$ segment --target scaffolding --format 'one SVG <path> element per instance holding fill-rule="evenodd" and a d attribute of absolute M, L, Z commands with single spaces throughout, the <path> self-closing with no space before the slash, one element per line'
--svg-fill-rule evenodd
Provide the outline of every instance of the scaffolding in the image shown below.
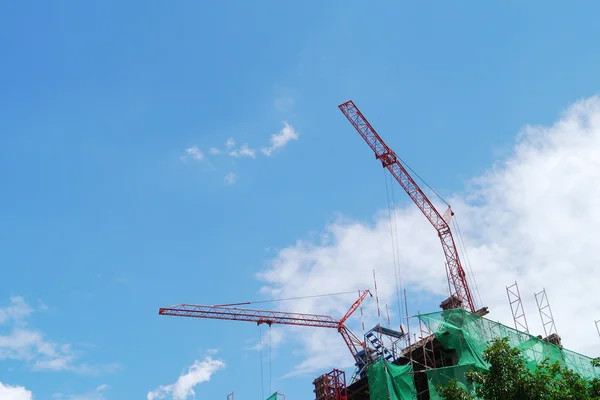
<path fill-rule="evenodd" d="M 519 289 L 516 280 L 513 285 L 507 286 L 506 289 L 509 301 L 514 323 L 516 329 L 524 332 L 529 333 L 528 325 L 523 306 Z"/>
<path fill-rule="evenodd" d="M 561 338 L 558 334 L 556 328 L 553 315 L 545 289 L 538 293 L 534 293 L 545 335 L 544 340 L 559 346 L 563 345 L 561 344 Z"/>

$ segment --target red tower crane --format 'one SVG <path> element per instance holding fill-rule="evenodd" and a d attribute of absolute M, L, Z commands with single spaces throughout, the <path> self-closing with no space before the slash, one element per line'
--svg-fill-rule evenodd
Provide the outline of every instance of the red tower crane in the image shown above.
<path fill-rule="evenodd" d="M 214 319 L 246 321 L 269 325 L 276 324 L 319 327 L 335 329 L 340 333 L 355 360 L 357 355 L 365 346 L 364 341 L 361 340 L 344 325 L 347 319 L 355 312 L 367 295 L 371 295 L 369 290 L 359 291 L 359 297 L 341 319 L 337 320 L 329 316 L 310 314 L 250 309 L 233 307 L 233 305 L 222 305 L 210 306 L 187 304 L 181 304 L 176 306 L 159 309 L 159 315 Z"/>
<path fill-rule="evenodd" d="M 446 260 L 446 268 L 451 294 L 449 299 L 442 303 L 443 308 L 465 307 L 472 312 L 476 312 L 474 301 L 468 285 L 466 274 L 462 266 L 454 239 L 448 223 L 453 213 L 449 206 L 446 216 L 442 216 L 408 172 L 394 152 L 390 149 L 355 105 L 353 101 L 349 101 L 337 106 L 375 153 L 376 159 L 381 161 L 383 167 L 387 168 L 413 201 L 426 217 L 436 230 L 441 241 Z"/>

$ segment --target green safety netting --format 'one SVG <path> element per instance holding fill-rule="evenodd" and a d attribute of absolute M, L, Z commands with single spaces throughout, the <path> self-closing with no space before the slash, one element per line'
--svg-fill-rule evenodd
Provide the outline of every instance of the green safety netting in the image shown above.
<path fill-rule="evenodd" d="M 266 399 L 267 400 L 277 400 L 278 398 L 278 392 L 275 392 L 275 393 L 271 395 L 271 396 Z"/>
<path fill-rule="evenodd" d="M 446 386 L 452 378 L 457 381 L 458 385 L 469 392 L 473 393 L 474 387 L 467 381 L 465 373 L 468 371 L 475 371 L 479 369 L 473 365 L 466 364 L 468 365 L 461 365 L 425 370 L 427 376 L 429 389 L 429 395 L 431 400 L 442 400 L 438 393 L 436 388 L 442 386 Z"/>
<path fill-rule="evenodd" d="M 413 370 L 411 365 L 401 366 L 390 363 L 384 359 L 381 359 L 367 367 L 367 374 L 368 376 L 370 399 L 409 400 L 417 400 L 416 393 L 413 377 Z"/>
<path fill-rule="evenodd" d="M 431 399 L 436 399 L 435 387 L 446 384 L 448 380 L 454 378 L 464 387 L 468 389 L 464 373 L 468 370 L 485 370 L 489 367 L 483 358 L 483 353 L 493 338 L 508 337 L 510 345 L 521 350 L 524 356 L 529 369 L 534 370 L 539 363 L 546 359 L 551 363 L 557 362 L 578 373 L 587 380 L 600 376 L 600 369 L 592 367 L 590 358 L 547 342 L 539 338 L 468 312 L 463 309 L 453 309 L 432 313 L 418 315 L 419 319 L 426 325 L 445 349 L 456 351 L 458 361 L 456 366 L 433 369 L 426 371 L 431 395 Z"/>

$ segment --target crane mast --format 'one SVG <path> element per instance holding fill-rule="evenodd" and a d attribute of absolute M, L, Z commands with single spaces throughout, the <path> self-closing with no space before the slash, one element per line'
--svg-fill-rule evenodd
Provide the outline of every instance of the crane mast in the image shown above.
<path fill-rule="evenodd" d="M 461 263 L 453 236 L 448 223 L 453 213 L 449 207 L 446 218 L 440 214 L 433 204 L 408 172 L 394 152 L 386 144 L 352 101 L 351 100 L 338 106 L 343 113 L 374 152 L 377 160 L 381 161 L 383 167 L 388 169 L 401 186 L 433 226 L 436 230 L 440 239 L 446 260 L 446 268 L 451 294 L 449 299 L 442 303 L 443 308 L 465 307 L 472 312 L 477 312 L 468 284 L 466 275 Z"/>

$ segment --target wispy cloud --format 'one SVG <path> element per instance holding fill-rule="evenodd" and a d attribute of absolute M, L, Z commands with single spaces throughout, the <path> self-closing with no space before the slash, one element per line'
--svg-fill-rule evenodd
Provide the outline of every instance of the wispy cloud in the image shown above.
<path fill-rule="evenodd" d="M 224 179 L 226 184 L 228 185 L 232 185 L 236 183 L 237 178 L 236 174 L 232 172 L 229 172 L 225 177 Z"/>
<path fill-rule="evenodd" d="M 0 334 L 0 360 L 9 359 L 23 361 L 29 364 L 33 370 L 69 371 L 87 373 L 93 372 L 94 368 L 86 365 L 76 363 L 76 355 L 69 344 L 60 344 L 46 339 L 42 332 L 28 328 L 27 319 L 33 310 L 22 297 L 12 297 L 8 306 L 0 307 L 0 326 L 8 333 Z"/>
<path fill-rule="evenodd" d="M 192 146 L 194 147 L 187 148 L 185 151 L 186 153 L 194 159 L 199 161 L 204 159 L 205 157 L 204 153 L 196 146 Z"/>
<path fill-rule="evenodd" d="M 188 371 L 180 376 L 175 383 L 169 385 L 161 386 L 147 394 L 147 400 L 158 400 L 168 398 L 175 400 L 185 400 L 196 395 L 194 389 L 200 383 L 209 381 L 214 373 L 226 367 L 224 361 L 212 359 L 209 355 L 202 361 L 196 360 L 188 369 Z"/>
<path fill-rule="evenodd" d="M 299 138 L 299 134 L 293 127 L 293 126 L 284 121 L 284 127 L 278 133 L 271 135 L 270 143 L 270 147 L 261 148 L 262 153 L 267 156 L 271 156 L 273 152 L 284 147 L 287 143 L 293 140 L 297 140 Z"/>
<path fill-rule="evenodd" d="M 7 385 L 0 382 L 0 399 L 5 400 L 33 400 L 33 396 L 32 392 L 28 390 L 21 386 L 17 386 Z"/>
<path fill-rule="evenodd" d="M 69 369 L 75 372 L 82 374 L 99 376 L 100 375 L 109 374 L 114 373 L 118 371 L 122 368 L 121 364 L 114 362 L 110 363 L 98 365 L 92 365 L 84 363 L 80 363 Z"/>
<path fill-rule="evenodd" d="M 184 162 L 191 158 L 193 160 L 197 162 L 201 163 L 204 169 L 209 170 L 215 171 L 216 169 L 208 158 L 203 151 L 202 152 L 198 146 L 193 146 L 185 149 L 185 154 L 179 157 L 182 162 Z M 212 155 L 216 155 L 220 154 L 220 150 L 217 148 L 212 148 L 208 151 Z"/>
<path fill-rule="evenodd" d="M 212 164 L 210 160 L 212 156 L 226 155 L 236 158 L 243 158 L 256 159 L 258 155 L 262 154 L 266 156 L 270 156 L 275 152 L 282 149 L 290 142 L 299 138 L 299 134 L 292 125 L 284 121 L 283 127 L 278 133 L 271 135 L 269 142 L 269 146 L 261 148 L 259 152 L 247 143 L 243 143 L 238 147 L 235 139 L 231 137 L 226 140 L 223 150 L 217 147 L 211 147 L 208 151 L 210 156 L 206 156 L 197 146 L 190 147 L 185 150 L 185 154 L 179 158 L 185 162 L 190 157 L 197 161 L 202 161 L 206 168 L 214 171 L 218 170 Z M 232 173 L 228 173 L 225 178 L 226 183 L 231 184 L 235 183 L 236 179 L 236 175 Z"/>
<path fill-rule="evenodd" d="M 105 392 L 108 390 L 108 385 L 104 384 L 99 386 L 94 390 L 81 394 L 71 394 L 55 393 L 53 396 L 54 399 L 59 400 L 106 400 Z"/>
<path fill-rule="evenodd" d="M 598 338 L 593 321 L 599 319 L 600 298 L 596 295 L 600 254 L 596 251 L 600 234 L 595 228 L 600 222 L 600 211 L 596 201 L 600 193 L 600 140 L 600 97 L 594 97 L 573 105 L 553 126 L 526 127 L 518 136 L 512 155 L 496 164 L 485 174 L 473 180 L 467 192 L 449 196 L 461 228 L 469 260 L 477 282 L 472 289 L 480 288 L 483 305 L 489 306 L 491 319 L 514 325 L 504 287 L 518 280 L 532 333 L 543 334 L 533 293 L 546 287 L 556 324 L 566 347 L 592 356 L 596 354 Z M 291 297 L 314 293 L 342 292 L 362 287 L 372 287 L 372 271 L 376 268 L 380 303 L 395 304 L 396 282 L 388 209 L 377 214 L 373 222 L 341 218 L 324 228 L 319 240 L 302 240 L 279 251 L 259 278 L 266 282 L 265 292 L 275 296 L 282 292 Z M 403 285 L 416 295 L 429 297 L 434 308 L 448 294 L 443 252 L 435 231 L 413 203 L 396 210 L 397 242 L 401 251 L 395 255 L 400 271 Z M 293 336 L 304 348 L 305 360 L 296 366 L 296 372 L 312 372 L 332 367 L 352 366 L 353 360 L 338 334 L 324 329 L 305 329 Z M 289 311 L 306 312 L 336 316 L 343 315 L 353 298 L 319 298 L 287 302 Z M 365 305 L 365 324 L 374 326 L 376 322 L 372 301 Z M 351 328 L 362 331 L 355 317 L 349 324 Z M 397 310 L 392 318 L 399 324 Z"/>
<path fill-rule="evenodd" d="M 246 157 L 255 158 L 256 156 L 256 150 L 249 148 L 248 144 L 244 143 L 239 149 L 235 149 L 231 150 L 228 154 L 233 157 Z"/>

